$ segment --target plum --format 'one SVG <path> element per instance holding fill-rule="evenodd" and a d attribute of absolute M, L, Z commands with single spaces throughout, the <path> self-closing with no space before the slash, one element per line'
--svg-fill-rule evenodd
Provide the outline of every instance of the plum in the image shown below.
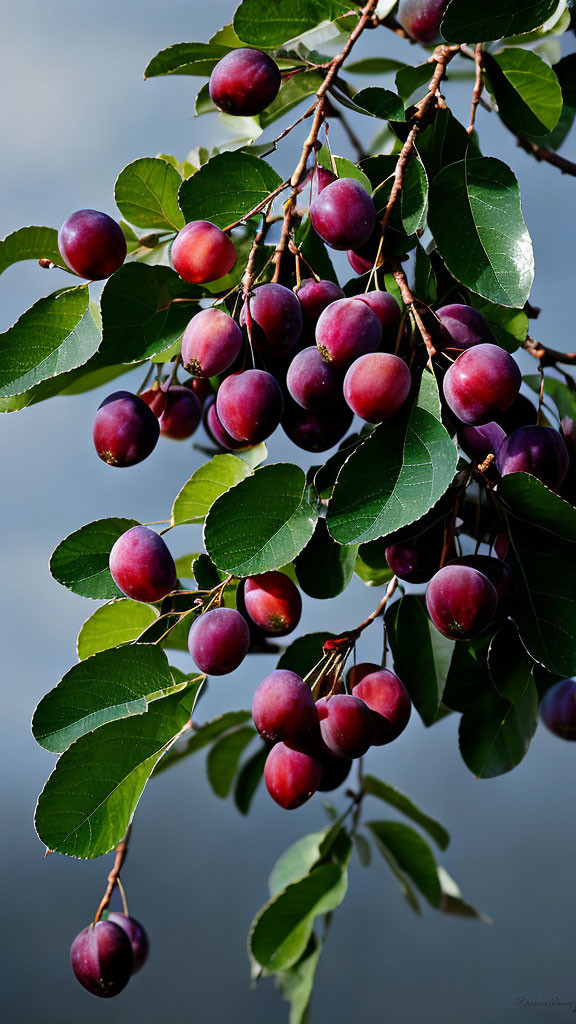
<path fill-rule="evenodd" d="M 562 484 L 569 467 L 569 458 L 567 449 L 561 434 L 551 427 L 537 426 L 519 427 L 503 441 L 496 456 L 496 463 L 498 470 L 502 476 L 512 473 L 521 472 L 529 473 L 536 477 L 553 490 Z"/>
<path fill-rule="evenodd" d="M 352 178 L 340 178 L 323 188 L 314 199 L 310 208 L 310 218 L 316 233 L 331 247 L 337 250 L 357 249 L 370 239 L 376 223 L 376 212 L 373 199 L 358 181 Z"/>
<path fill-rule="evenodd" d="M 80 276 L 89 280 L 99 280 L 109 277 L 124 263 L 127 249 L 125 237 L 118 223 L 105 213 L 90 209 L 83 209 L 75 212 L 66 219 L 58 232 L 58 247 L 68 266 Z"/>
<path fill-rule="evenodd" d="M 296 295 L 301 305 L 304 324 L 309 327 L 315 327 L 320 315 L 329 304 L 345 297 L 343 290 L 334 282 L 327 280 L 317 280 L 310 278 L 302 283 Z"/>
<path fill-rule="evenodd" d="M 352 759 L 362 756 L 369 748 L 374 741 L 374 716 L 363 700 L 356 696 L 344 694 L 337 694 L 330 697 L 322 697 L 316 704 L 322 740 L 328 752 L 334 756 Z"/>
<path fill-rule="evenodd" d="M 220 385 L 216 401 L 216 412 L 223 427 L 235 440 L 249 446 L 260 443 L 272 434 L 280 422 L 283 410 L 283 397 L 279 386 L 274 377 L 264 370 L 251 369 L 228 376 Z"/>
<path fill-rule="evenodd" d="M 269 794 L 275 802 L 285 809 L 294 809 L 305 803 L 318 789 L 322 780 L 322 765 L 320 759 L 288 745 L 280 741 L 272 748 L 266 760 L 264 771 L 264 781 Z"/>
<path fill-rule="evenodd" d="M 248 625 L 242 615 L 235 609 L 220 607 L 207 611 L 196 618 L 190 629 L 188 637 L 188 648 L 197 667 L 206 674 L 220 676 L 234 671 L 244 659 L 248 651 L 250 640 Z"/>
<path fill-rule="evenodd" d="M 81 985 L 92 994 L 104 998 L 110 998 L 116 996 L 125 988 L 133 972 L 134 960 L 131 942 L 125 930 L 115 922 L 99 920 L 95 925 L 89 925 L 74 939 L 70 951 L 70 962 L 75 976 Z"/>
<path fill-rule="evenodd" d="M 271 743 L 295 739 L 318 727 L 318 717 L 315 704 L 310 689 L 300 676 L 289 670 L 277 669 L 265 678 L 255 691 L 252 707 L 253 721 L 260 735 Z"/>
<path fill-rule="evenodd" d="M 300 338 L 303 321 L 302 306 L 293 291 L 283 285 L 276 283 L 266 283 L 257 287 L 243 308 L 240 319 L 241 325 L 248 324 L 248 305 L 250 316 L 250 333 L 253 346 L 257 351 L 272 355 L 282 355 L 292 350 Z"/>
<path fill-rule="evenodd" d="M 127 391 L 119 391 L 110 395 L 102 402 L 97 411 L 93 426 L 93 440 L 99 458 L 111 466 L 123 468 L 137 464 L 149 456 L 156 446 L 161 431 L 157 417 L 142 398 Z"/>
<path fill-rule="evenodd" d="M 441 42 L 440 26 L 444 12 L 449 0 L 400 0 L 397 15 L 398 21 L 412 39 L 426 45 L 435 44 Z"/>
<path fill-rule="evenodd" d="M 450 304 L 437 309 L 436 315 L 442 324 L 449 337 L 449 343 L 445 345 L 442 341 L 438 347 L 464 350 L 476 345 L 484 343 L 496 344 L 496 338 L 492 329 L 487 320 L 473 307 L 462 304 Z"/>
<path fill-rule="evenodd" d="M 557 683 L 548 690 L 541 702 L 540 713 L 542 720 L 549 730 L 557 736 L 566 740 L 576 741 L 576 682 L 572 679 L 567 679 Z"/>
<path fill-rule="evenodd" d="M 300 619 L 302 607 L 302 600 L 299 590 L 290 578 L 284 573 L 273 570 L 246 579 L 244 587 L 244 600 L 247 613 L 255 624 L 269 634 L 279 636 L 287 635 L 295 629 Z"/>
<path fill-rule="evenodd" d="M 478 426 L 492 421 L 509 408 L 517 395 L 522 381 L 521 372 L 517 364 L 510 354 L 497 345 L 483 343 L 474 346 L 462 352 L 448 370 L 444 378 L 443 386 L 445 398 L 451 410 L 463 423 Z"/>
<path fill-rule="evenodd" d="M 357 358 L 348 369 L 344 382 L 344 397 L 351 409 L 361 418 L 371 423 L 379 423 L 393 416 L 405 403 L 411 388 L 411 375 L 407 364 L 399 357 L 388 353 L 373 352 Z"/>
<path fill-rule="evenodd" d="M 353 417 L 352 411 L 344 401 L 338 401 L 326 410 L 318 412 L 304 410 L 294 401 L 290 400 L 286 402 L 281 422 L 283 430 L 292 442 L 300 449 L 311 452 L 324 452 L 335 446 L 344 437 L 351 425 Z"/>
<path fill-rule="evenodd" d="M 310 346 L 300 351 L 294 358 L 289 367 L 286 380 L 288 390 L 295 402 L 305 410 L 317 412 L 329 407 L 342 397 L 342 376 L 340 371 L 324 359 L 316 346 Z"/>
<path fill-rule="evenodd" d="M 121 591 L 132 600 L 153 603 L 161 600 L 176 588 L 177 574 L 174 561 L 164 540 L 157 533 L 145 526 L 135 526 L 121 535 L 112 547 L 109 558 L 109 568 L 114 581 Z"/>
<path fill-rule="evenodd" d="M 427 588 L 426 603 L 429 615 L 436 628 L 444 635 L 453 639 L 471 639 L 482 631 L 496 617 L 498 601 L 497 593 L 493 585 L 484 574 L 471 567 L 459 565 L 446 565 L 434 575 Z"/>
<path fill-rule="evenodd" d="M 352 298 L 343 298 L 328 305 L 321 314 L 316 325 L 316 344 L 323 358 L 337 367 L 346 369 L 357 357 L 378 350 L 382 337 L 382 328 L 378 317 L 370 307 Z"/>
<path fill-rule="evenodd" d="M 228 274 L 236 263 L 236 250 L 232 241 L 219 227 L 208 221 L 199 220 L 188 223 L 178 232 L 171 249 L 171 258 L 174 269 L 182 279 L 190 283 L 200 284 L 215 281 Z"/>
<path fill-rule="evenodd" d="M 387 668 L 380 668 L 367 674 L 353 686 L 353 695 L 362 699 L 374 715 L 374 736 L 372 741 L 373 745 L 383 745 L 396 739 L 405 729 L 410 718 L 412 704 L 407 692 L 397 675 Z"/>
<path fill-rule="evenodd" d="M 270 56 L 262 51 L 249 48 L 238 48 L 230 51 L 217 63 L 210 76 L 209 91 L 212 102 L 221 110 L 229 114 L 243 116 L 252 116 L 260 113 L 272 103 L 278 93 L 281 83 L 281 75 L 278 66 Z"/>
<path fill-rule="evenodd" d="M 182 340 L 182 362 L 193 375 L 207 378 L 219 375 L 230 367 L 241 351 L 243 339 L 242 332 L 237 323 L 226 313 L 222 310 L 213 307 L 202 310 L 193 317 L 184 332 Z"/>
<path fill-rule="evenodd" d="M 148 958 L 149 952 L 149 941 L 148 936 L 142 924 L 132 917 L 120 912 L 112 912 L 108 914 L 107 920 L 111 921 L 119 926 L 124 930 L 130 941 L 132 947 L 133 957 L 133 964 L 132 973 L 135 974 L 140 970 Z"/>

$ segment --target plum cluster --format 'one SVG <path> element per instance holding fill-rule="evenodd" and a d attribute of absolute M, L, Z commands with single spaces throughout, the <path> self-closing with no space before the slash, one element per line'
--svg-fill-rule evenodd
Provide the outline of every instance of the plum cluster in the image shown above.
<path fill-rule="evenodd" d="M 122 912 L 110 912 L 105 920 L 101 919 L 85 928 L 73 941 L 70 952 L 70 960 L 73 972 L 80 984 L 90 993 L 102 998 L 110 998 L 119 994 L 126 986 L 131 977 L 140 970 L 148 958 L 149 942 L 145 929 L 136 919 Z"/>

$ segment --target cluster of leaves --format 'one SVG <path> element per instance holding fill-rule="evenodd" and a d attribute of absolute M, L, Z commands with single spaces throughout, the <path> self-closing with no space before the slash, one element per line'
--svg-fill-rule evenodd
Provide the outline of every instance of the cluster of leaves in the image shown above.
<path fill-rule="evenodd" d="M 536 726 L 539 698 L 554 681 L 576 673 L 576 509 L 525 473 L 507 477 L 490 496 L 471 477 L 443 420 L 436 376 L 425 368 L 414 405 L 390 421 L 347 438 L 322 467 L 267 463 L 264 444 L 239 455 L 216 454 L 189 478 L 174 499 L 168 527 L 203 523 L 204 551 L 178 559 L 178 575 L 191 589 L 152 607 L 125 599 L 108 572 L 111 545 L 136 522 L 113 518 L 87 524 L 60 543 L 51 559 L 53 578 L 76 594 L 104 603 L 86 620 L 78 637 L 78 662 L 39 704 L 32 727 L 38 743 L 61 756 L 37 803 L 37 833 L 49 849 L 85 859 L 107 853 L 124 835 L 148 778 L 207 746 L 208 777 L 215 793 L 247 813 L 261 778 L 265 751 L 244 710 L 231 711 L 200 727 L 190 721 L 204 678 L 169 666 L 166 650 L 186 651 L 187 632 L 199 609 L 197 598 L 232 576 L 223 598 L 234 607 L 237 580 L 277 568 L 289 573 L 308 596 L 325 601 L 343 592 L 355 572 L 367 586 L 380 587 L 391 579 L 385 548 L 459 512 L 462 535 L 486 544 L 503 524 L 509 533 L 517 592 L 511 618 L 468 643 L 449 641 L 433 627 L 420 594 L 406 593 L 386 611 L 385 623 L 395 667 L 426 727 L 454 712 L 461 714 L 460 749 L 472 773 L 485 779 L 514 768 L 525 755 Z M 256 118 L 218 117 L 238 134 L 211 152 L 196 149 L 182 162 L 167 154 L 135 160 L 119 173 L 114 192 L 128 246 L 128 260 L 105 284 L 97 307 L 86 284 L 71 282 L 32 305 L 0 339 L 0 409 L 11 412 L 51 397 L 88 391 L 150 361 L 161 366 L 178 356 L 183 330 L 202 302 L 216 301 L 233 311 L 259 221 L 250 215 L 284 180 L 262 155 L 274 153 L 276 140 L 257 142 L 273 123 L 317 93 L 331 58 L 317 48 L 337 49 L 359 22 L 345 0 L 243 0 L 230 24 L 205 43 L 177 43 L 153 57 L 145 77 L 178 74 L 206 79 L 223 55 L 244 44 L 271 51 L 286 76 L 275 102 Z M 394 255 L 413 258 L 413 294 L 424 308 L 451 301 L 469 302 L 485 315 L 502 346 L 513 353 L 528 336 L 526 306 L 534 275 L 532 245 L 522 214 L 518 181 L 507 164 L 487 154 L 446 105 L 438 105 L 421 128 L 392 217 Z M 346 873 L 354 843 L 363 864 L 370 860 L 371 843 L 384 858 L 414 910 L 418 891 L 435 908 L 475 916 L 418 831 L 398 821 L 371 821 L 360 831 L 357 810 L 366 795 L 382 799 L 426 830 L 443 850 L 449 840 L 445 830 L 389 785 L 369 775 L 347 811 L 322 831 L 298 841 L 277 863 L 270 880 L 270 900 L 254 920 L 249 941 L 255 973 L 275 973 L 292 1007 L 292 1022 L 303 1021 L 327 923 L 346 892 Z M 563 142 L 576 114 L 575 55 L 560 60 L 557 39 L 570 24 L 565 2 L 542 0 L 536 3 L 450 0 L 441 26 L 445 40 L 465 47 L 446 71 L 475 80 L 468 44 L 484 43 L 484 85 L 502 122 L 524 143 L 555 151 Z M 380 215 L 388 205 L 399 154 L 431 75 L 430 60 L 414 66 L 376 56 L 346 63 L 329 94 L 332 105 L 379 122 L 381 129 L 359 164 L 320 149 L 318 160 L 358 179 L 372 192 Z M 169 265 L 170 243 L 181 226 L 201 218 L 224 228 L 234 223 L 238 263 L 226 278 L 201 287 L 184 283 Z M 54 228 L 25 226 L 0 242 L 0 273 L 21 259 L 42 259 L 67 272 Z M 303 258 L 320 277 L 337 279 L 330 257 L 304 214 L 293 238 Z M 289 645 L 278 662 L 304 675 L 319 659 L 328 634 L 308 634 Z M 544 387 L 551 414 L 576 416 L 575 385 L 549 376 Z M 270 280 L 272 248 L 263 244 L 256 253 L 255 280 Z M 355 88 L 348 75 L 394 76 L 394 86 Z M 196 99 L 197 116 L 215 111 L 204 83 Z M 385 22 L 395 5 L 382 0 L 375 12 Z M 383 282 L 403 306 L 395 279 L 387 273 Z M 356 278 L 345 286 L 348 295 L 359 289 Z M 540 377 L 526 383 L 539 390 Z"/>

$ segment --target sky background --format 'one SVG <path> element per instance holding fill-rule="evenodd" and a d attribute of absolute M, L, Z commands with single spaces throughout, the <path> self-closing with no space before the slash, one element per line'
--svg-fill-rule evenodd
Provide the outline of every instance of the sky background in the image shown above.
<path fill-rule="evenodd" d="M 74 662 L 76 632 L 97 605 L 61 589 L 48 575 L 48 556 L 61 539 L 84 523 L 106 516 L 131 516 L 143 522 L 166 518 L 174 496 L 203 458 L 190 444 L 161 441 L 149 461 L 120 473 L 97 460 L 91 442 L 92 415 L 108 389 L 73 398 L 61 398 L 0 419 L 2 482 L 2 687 L 2 871 L 4 894 L 3 1008 L 10 1022 L 41 1018 L 47 1024 L 117 1024 L 129 1014 L 143 1024 L 152 1024 L 162 1014 L 209 1024 L 224 1021 L 270 1024 L 288 1016 L 269 980 L 250 990 L 245 938 L 252 916 L 267 898 L 267 873 L 288 844 L 325 823 L 320 799 L 289 815 L 260 792 L 247 820 L 208 790 L 202 753 L 151 782 L 137 812 L 132 848 L 124 876 L 132 911 L 151 933 L 151 961 L 118 999 L 104 1002 L 88 996 L 74 981 L 67 962 L 70 942 L 95 914 L 112 858 L 86 863 L 44 854 L 31 824 L 35 799 L 52 767 L 54 757 L 34 744 L 28 726 L 34 706 Z M 512 774 L 490 781 L 476 781 L 458 756 L 456 715 L 426 731 L 415 714 L 399 742 L 368 754 L 368 769 L 405 791 L 448 828 L 454 838 L 440 860 L 459 882 L 465 896 L 493 919 L 491 927 L 425 912 L 418 920 L 404 903 L 383 863 L 366 870 L 353 862 L 347 899 L 337 913 L 318 973 L 310 1020 L 366 1024 L 383 1021 L 557 1021 L 570 1010 L 518 1008 L 518 998 L 576 1000 L 574 977 L 574 747 L 539 729 L 528 756 Z M 200 78 L 141 79 L 151 55 L 172 42 L 204 39 L 232 17 L 230 0 L 199 4 L 175 0 L 85 4 L 21 0 L 0 14 L 0 56 L 3 72 L 0 236 L 28 223 L 58 226 L 75 208 L 92 207 L 114 214 L 113 182 L 126 162 L 163 151 L 182 157 L 195 145 L 215 143 L 223 131 L 215 118 L 190 119 Z M 537 276 L 532 299 L 543 308 L 535 336 L 559 349 L 573 349 L 574 181 L 524 155 L 494 117 L 481 110 L 478 119 L 483 151 L 509 161 L 520 178 L 525 216 L 535 243 Z M 357 580 L 335 603 L 306 602 L 299 633 L 325 628 L 338 631 L 364 618 L 379 598 Z M 23 310 L 62 281 L 30 263 L 10 268 L 0 282 L 0 329 L 6 329 Z M 201 715 L 249 706 L 255 686 L 273 666 L 273 659 L 253 657 L 232 676 L 212 683 Z M 423 54 L 383 31 L 366 33 L 354 55 L 397 56 L 419 64 Z M 311 461 L 280 434 L 271 443 L 273 460 Z M 199 549 L 199 529 L 190 526 L 170 540 L 175 555 Z M 453 85 L 447 93 L 449 103 L 466 121 L 469 86 Z M 376 627 L 361 640 L 360 660 L 379 659 Z M 293 167 L 301 141 L 296 131 L 283 147 L 282 167 Z M 389 817 L 384 805 L 370 807 L 369 817 Z M 348 153 L 334 128 L 334 151 Z M 174 656 L 174 663 L 188 669 L 190 659 Z M 564 152 L 576 157 L 574 142 Z"/>

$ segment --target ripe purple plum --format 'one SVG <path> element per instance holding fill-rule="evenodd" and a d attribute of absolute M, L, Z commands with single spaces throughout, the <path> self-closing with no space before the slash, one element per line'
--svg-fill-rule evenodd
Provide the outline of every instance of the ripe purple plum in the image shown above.
<path fill-rule="evenodd" d="M 463 350 L 484 343 L 496 343 L 496 338 L 490 325 L 483 315 L 474 308 L 464 304 L 450 304 L 437 309 L 436 315 L 445 329 L 448 337 L 447 344 L 442 339 L 439 345 L 443 348 Z"/>
<path fill-rule="evenodd" d="M 148 958 L 149 952 L 149 941 L 148 936 L 142 924 L 132 917 L 120 912 L 112 912 L 108 914 L 107 920 L 113 922 L 123 929 L 130 941 L 132 947 L 133 957 L 133 966 L 132 973 L 135 974 L 140 970 Z"/>
<path fill-rule="evenodd" d="M 355 249 L 363 245 L 370 239 L 376 223 L 376 212 L 373 199 L 358 181 L 352 178 L 340 178 L 323 188 L 313 201 L 310 208 L 310 218 L 316 233 L 331 247 L 337 250 Z"/>
<path fill-rule="evenodd" d="M 376 671 L 379 671 L 381 666 L 375 663 L 359 663 L 350 667 L 347 673 L 347 688 L 351 689 L 361 681 L 366 676 Z"/>
<path fill-rule="evenodd" d="M 522 381 L 521 372 L 517 364 L 510 354 L 497 345 L 482 343 L 462 352 L 448 370 L 444 378 L 443 386 L 445 399 L 453 413 L 464 423 L 476 426 L 485 424 L 495 419 L 509 408 L 517 395 Z"/>
<path fill-rule="evenodd" d="M 318 792 L 330 792 L 340 787 L 349 775 L 352 765 L 352 760 L 323 753 L 321 757 L 321 762 L 322 772 L 321 781 L 318 787 Z"/>
<path fill-rule="evenodd" d="M 309 169 L 295 190 L 302 198 L 304 204 L 298 203 L 297 212 L 305 212 L 319 193 L 329 184 L 337 180 L 337 175 L 330 170 L 319 165 Z"/>
<path fill-rule="evenodd" d="M 444 544 L 444 527 L 441 523 L 439 527 L 432 529 L 414 538 L 388 546 L 385 551 L 387 563 L 394 574 L 404 581 L 416 584 L 428 582 L 439 568 Z"/>
<path fill-rule="evenodd" d="M 100 280 L 108 277 L 116 271 L 124 262 L 127 250 L 125 237 L 118 223 L 105 213 L 89 209 L 84 209 L 75 212 L 66 219 L 58 232 L 58 246 L 61 254 L 69 267 L 80 276 L 89 280 Z"/>
<path fill-rule="evenodd" d="M 286 403 L 281 423 L 284 431 L 291 441 L 300 449 L 310 452 L 324 452 L 335 446 L 345 436 L 351 425 L 353 417 L 352 411 L 344 401 L 339 401 L 326 410 L 313 412 L 302 409 L 297 403 L 290 400 Z"/>
<path fill-rule="evenodd" d="M 512 602 L 515 588 L 515 582 L 513 574 L 509 566 L 499 558 L 480 554 L 471 554 L 458 557 L 450 561 L 448 565 L 462 565 L 472 567 L 485 575 L 495 588 L 498 600 L 498 616 L 508 615 Z"/>
<path fill-rule="evenodd" d="M 461 447 L 466 454 L 476 462 L 483 462 L 489 454 L 497 454 L 500 446 L 506 437 L 506 433 L 498 423 L 493 421 L 479 426 L 462 426 L 458 431 L 458 439 Z"/>
<path fill-rule="evenodd" d="M 93 427 L 93 440 L 98 456 L 109 465 L 123 468 L 137 464 L 149 456 L 157 444 L 160 432 L 158 419 L 142 398 L 127 391 L 118 391 L 107 397 L 98 408 Z"/>
<path fill-rule="evenodd" d="M 157 533 L 145 526 L 135 526 L 121 535 L 112 547 L 109 558 L 109 568 L 115 583 L 126 596 L 136 601 L 152 603 L 162 600 L 165 596 L 175 589 L 177 578 L 175 563 L 165 542 Z"/>
<path fill-rule="evenodd" d="M 300 619 L 302 608 L 302 600 L 299 589 L 286 574 L 274 570 L 246 578 L 244 589 L 244 598 L 246 610 L 251 620 L 268 634 L 279 636 L 287 635 L 295 629 Z"/>
<path fill-rule="evenodd" d="M 379 319 L 382 329 L 383 348 L 394 347 L 401 316 L 400 309 L 397 302 L 391 294 L 382 290 L 376 290 L 356 295 L 353 299 L 363 302 L 370 307 Z"/>
<path fill-rule="evenodd" d="M 235 609 L 220 607 L 207 611 L 196 618 L 190 629 L 188 637 L 188 647 L 193 660 L 200 671 L 210 675 L 225 675 L 235 670 L 244 659 L 248 651 L 250 640 L 248 625 L 242 615 Z"/>
<path fill-rule="evenodd" d="M 557 683 L 547 691 L 540 705 L 540 713 L 542 720 L 549 730 L 562 739 L 576 741 L 576 682 L 572 679 L 567 679 Z"/>
<path fill-rule="evenodd" d="M 240 116 L 252 116 L 260 113 L 272 103 L 278 93 L 281 83 L 281 75 L 278 66 L 270 56 L 262 51 L 248 48 L 237 48 L 228 53 L 217 64 L 210 75 L 209 90 L 211 101 L 221 110 L 229 114 Z"/>
<path fill-rule="evenodd" d="M 324 359 L 316 346 L 310 346 L 300 351 L 294 358 L 289 367 L 286 380 L 288 390 L 295 402 L 304 409 L 310 411 L 321 411 L 330 407 L 342 396 L 342 376 L 340 371 Z"/>
<path fill-rule="evenodd" d="M 250 332 L 253 345 L 256 350 L 271 355 L 282 355 L 292 350 L 300 338 L 303 322 L 302 307 L 293 291 L 283 285 L 276 283 L 267 283 L 258 286 L 243 308 L 240 319 L 242 325 L 248 325 L 248 306 L 250 317 Z"/>
<path fill-rule="evenodd" d="M 388 353 L 374 352 L 362 356 L 354 361 L 347 371 L 344 382 L 344 397 L 351 409 L 362 419 L 371 423 L 378 423 L 390 418 L 404 405 L 411 389 L 411 375 L 407 364 L 399 357 Z"/>
<path fill-rule="evenodd" d="M 320 759 L 279 741 L 268 754 L 264 770 L 264 779 L 267 790 L 274 801 L 286 810 L 294 809 L 304 804 L 319 788 L 322 778 L 322 765 Z"/>
<path fill-rule="evenodd" d="M 365 702 L 358 697 L 345 694 L 337 694 L 330 697 L 322 697 L 316 704 L 322 740 L 329 753 L 337 757 L 352 759 L 362 756 L 374 742 L 374 717 Z"/>
<path fill-rule="evenodd" d="M 440 27 L 442 19 L 448 0 L 400 0 L 397 14 L 397 18 L 400 24 L 412 39 L 426 45 L 434 44 L 441 41 Z"/>
<path fill-rule="evenodd" d="M 309 688 L 300 676 L 291 671 L 278 669 L 267 676 L 260 684 L 255 692 L 252 707 L 253 721 L 260 735 L 271 743 L 296 739 L 318 727 L 318 719 L 315 703 Z"/>
<path fill-rule="evenodd" d="M 343 290 L 334 282 L 327 280 L 316 281 L 313 277 L 304 281 L 296 294 L 302 308 L 303 321 L 306 326 L 314 328 L 320 315 L 327 306 L 338 299 L 345 298 Z"/>
<path fill-rule="evenodd" d="M 409 695 L 397 675 L 389 669 L 381 668 L 364 676 L 353 688 L 353 695 L 362 699 L 374 715 L 374 737 L 372 741 L 374 745 L 382 745 L 393 741 L 404 731 L 410 718 L 412 706 Z"/>
<path fill-rule="evenodd" d="M 222 448 L 228 451 L 240 451 L 245 450 L 251 446 L 241 442 L 236 441 L 225 429 L 222 425 L 218 417 L 216 407 L 216 396 L 214 396 L 205 409 L 204 418 L 205 429 L 213 441 Z"/>
<path fill-rule="evenodd" d="M 125 988 L 133 972 L 134 960 L 131 942 L 125 930 L 115 922 L 99 920 L 95 925 L 89 925 L 74 939 L 70 951 L 70 963 L 75 976 L 81 985 L 92 994 L 104 998 L 110 998 L 116 996 Z"/>
<path fill-rule="evenodd" d="M 241 329 L 231 316 L 219 309 L 213 307 L 202 310 L 193 317 L 184 332 L 181 351 L 183 363 L 193 376 L 207 378 L 219 375 L 230 367 L 241 351 L 243 339 Z"/>
<path fill-rule="evenodd" d="M 190 283 L 200 284 L 215 281 L 228 274 L 236 263 L 236 250 L 232 241 L 219 227 L 210 222 L 201 220 L 188 223 L 179 231 L 172 245 L 171 258 L 174 269 L 182 279 Z"/>
<path fill-rule="evenodd" d="M 518 472 L 528 473 L 536 477 L 553 490 L 561 485 L 568 471 L 569 461 L 568 451 L 561 434 L 551 427 L 537 426 L 525 426 L 516 430 L 501 443 L 496 458 L 497 469 L 502 476 Z"/>
<path fill-rule="evenodd" d="M 195 393 L 189 388 L 183 385 L 172 385 L 166 392 L 161 389 L 150 389 L 141 396 L 158 418 L 161 435 L 176 440 L 184 440 L 193 435 L 199 425 L 201 417 L 201 405 Z"/>
<path fill-rule="evenodd" d="M 467 640 L 479 634 L 496 616 L 498 601 L 497 593 L 493 585 L 484 574 L 471 567 L 458 565 L 447 565 L 440 569 L 429 583 L 426 594 L 426 602 L 429 615 L 437 629 L 448 638 Z"/>
<path fill-rule="evenodd" d="M 223 427 L 235 440 L 249 446 L 260 443 L 272 434 L 280 422 L 283 410 L 283 398 L 281 390 L 275 378 L 265 370 L 251 369 L 228 376 L 220 385 L 216 401 L 216 412 Z"/>
<path fill-rule="evenodd" d="M 323 358 L 337 367 L 346 369 L 357 357 L 378 350 L 382 337 L 382 327 L 377 316 L 369 306 L 351 298 L 344 298 L 331 303 L 321 314 L 316 326 L 316 344 Z"/>

